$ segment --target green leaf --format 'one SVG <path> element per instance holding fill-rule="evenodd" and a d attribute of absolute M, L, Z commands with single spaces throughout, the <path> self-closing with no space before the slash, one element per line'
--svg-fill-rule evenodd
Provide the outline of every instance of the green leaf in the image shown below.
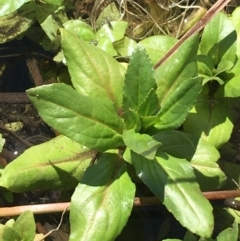
<path fill-rule="evenodd" d="M 227 83 L 223 86 L 224 96 L 225 97 L 232 97 L 232 98 L 236 97 L 240 97 L 240 87 L 239 76 L 237 76 L 230 79 L 230 80 L 226 82 Z"/>
<path fill-rule="evenodd" d="M 97 31 L 96 35 L 96 39 L 99 40 L 102 38 L 106 38 L 110 40 L 112 44 L 113 43 L 123 39 L 126 31 L 127 25 L 128 27 L 128 22 L 122 21 L 113 21 L 105 24 Z"/>
<path fill-rule="evenodd" d="M 124 131 L 123 135 L 123 139 L 126 146 L 133 151 L 138 154 L 143 156 L 148 159 L 152 159 L 151 160 L 155 158 L 156 152 L 161 145 L 161 143 L 155 140 L 150 136 L 146 134 L 135 133 L 135 131 L 131 129 L 132 130 L 128 130 Z"/>
<path fill-rule="evenodd" d="M 158 100 L 155 89 L 152 88 L 146 96 L 145 100 L 143 102 L 140 106 L 139 109 L 139 113 L 140 113 L 142 117 L 146 117 L 154 115 L 159 111 L 160 107 L 158 104 Z"/>
<path fill-rule="evenodd" d="M 122 103 L 122 92 L 124 76 L 126 69 L 119 63 L 109 55 L 95 46 L 91 45 L 80 39 L 78 39 L 67 31 L 63 29 L 61 30 L 62 38 L 61 43 L 68 66 L 74 88 L 80 93 L 91 97 L 96 96 L 99 98 L 111 100 L 114 104 L 117 110 L 120 110 Z"/>
<path fill-rule="evenodd" d="M 154 72 L 153 67 L 145 51 L 142 47 L 138 47 L 134 52 L 130 60 L 126 74 L 125 79 L 123 90 L 123 110 L 125 123 L 126 123 L 127 117 L 129 110 L 133 110 L 141 116 L 146 114 L 148 108 L 140 107 L 148 98 L 149 93 L 152 89 L 156 90 L 156 85 L 154 77 Z M 157 109 L 157 105 L 152 108 Z M 155 105 L 157 103 L 151 102 Z M 151 94 L 154 96 L 154 93 Z"/>
<path fill-rule="evenodd" d="M 163 100 L 161 104 L 161 108 L 159 114 L 158 113 L 159 121 L 154 125 L 158 130 L 165 129 L 174 129 L 180 126 L 184 121 L 190 110 L 193 106 L 200 91 L 202 87 L 202 79 L 199 77 L 186 80 L 179 84 L 175 91 L 170 94 L 172 95 L 165 94 L 169 97 Z M 168 91 L 171 92 L 171 90 Z"/>
<path fill-rule="evenodd" d="M 203 101 L 201 102 L 197 102 L 195 106 L 191 111 L 187 117 L 183 125 L 184 131 L 200 136 L 205 140 L 209 142 L 218 148 L 222 145 L 228 141 L 231 135 L 233 127 L 233 123 L 231 122 L 231 118 L 229 118 L 230 112 L 229 105 L 225 102 L 219 102 L 215 104 L 210 101 Z"/>
<path fill-rule="evenodd" d="M 156 158 L 153 160 L 149 160 L 133 152 L 131 155 L 133 164 L 137 174 L 150 189 L 160 200 L 182 225 L 192 232 L 204 237 L 210 237 L 212 233 L 214 220 L 213 219 L 212 208 L 209 202 L 202 194 L 197 183 L 193 170 L 189 162 L 185 160 L 175 158 L 162 152 L 158 152 Z"/>
<path fill-rule="evenodd" d="M 208 77 L 213 76 L 212 70 L 214 69 L 214 65 L 210 57 L 205 55 L 197 55 L 198 72 L 199 75 L 210 76 Z"/>
<path fill-rule="evenodd" d="M 121 19 L 121 15 L 119 11 L 119 10 L 114 2 L 113 2 L 109 4 L 103 9 L 102 7 L 96 22 L 93 22 L 96 20 L 91 21 L 93 26 L 95 25 L 95 29 L 98 29 L 106 23 L 110 21 L 119 21 L 120 17 Z M 91 14 L 90 19 L 93 17 L 93 14 Z"/>
<path fill-rule="evenodd" d="M 225 59 L 223 60 L 218 64 L 217 69 L 217 73 L 215 74 L 219 75 L 221 73 L 225 72 L 230 71 L 233 66 L 234 65 L 232 61 L 226 60 Z"/>
<path fill-rule="evenodd" d="M 58 29 L 62 27 L 64 22 L 68 21 L 68 19 L 65 12 L 63 11 L 62 7 L 56 6 L 49 4 L 40 4 L 42 5 L 37 4 L 36 7 L 36 16 L 39 23 L 46 34 L 48 38 L 48 39 L 44 40 L 47 42 L 42 43 L 45 45 L 45 49 L 47 49 L 47 44 L 49 49 L 49 50 L 54 51 L 58 50 L 60 46 L 60 36 L 58 33 Z"/>
<path fill-rule="evenodd" d="M 103 37 L 98 41 L 97 46 L 97 47 L 104 51 L 112 56 L 116 56 L 118 55 L 112 43 L 108 38 L 104 37 Z"/>
<path fill-rule="evenodd" d="M 0 132 L 0 152 L 1 152 L 3 147 L 5 143 L 5 139 L 1 137 L 3 136 L 2 135 Z"/>
<path fill-rule="evenodd" d="M 234 241 L 238 241 L 238 226 L 237 222 L 234 222 L 232 228 L 228 228 L 224 230 L 217 236 L 216 241 L 224 241 L 229 240 Z"/>
<path fill-rule="evenodd" d="M 19 216 L 13 226 L 13 229 L 18 233 L 21 238 L 21 241 L 33 241 L 35 236 L 35 231 L 36 227 L 33 215 L 34 214 L 30 211 L 25 211 Z"/>
<path fill-rule="evenodd" d="M 19 236 L 19 235 L 13 228 L 0 224 L 0 240 L 5 241 L 21 241 L 21 236 Z"/>
<path fill-rule="evenodd" d="M 19 9 L 5 16 L 0 16 L 0 24 L 1 28 L 0 37 L 0 43 L 4 43 L 14 39 L 21 36 L 24 33 L 36 22 L 35 13 L 35 3 L 29 3 L 24 5 Z M 1 6 L 0 8 L 0 12 L 2 10 Z M 14 1 L 17 2 L 19 1 Z"/>
<path fill-rule="evenodd" d="M 90 148 L 103 151 L 109 149 L 118 147 L 123 144 L 121 135 L 123 130 L 123 123 L 121 118 L 117 114 L 112 103 L 105 99 L 100 99 L 96 97 L 91 97 L 80 94 L 70 86 L 58 83 L 38 87 L 27 90 L 27 94 L 34 105 L 45 122 L 61 133 L 78 142 Z"/>
<path fill-rule="evenodd" d="M 234 62 L 236 55 L 236 41 L 237 37 L 236 32 L 231 22 L 228 18 L 226 14 L 222 13 L 218 13 L 207 25 L 204 29 L 199 48 L 200 48 L 201 54 L 208 55 L 212 60 L 215 66 L 219 64 L 223 60 L 228 60 Z"/>
<path fill-rule="evenodd" d="M 94 152 L 64 136 L 59 136 L 49 141 L 32 147 L 31 147 L 13 161 L 6 166 L 0 178 L 0 186 L 4 187 L 13 192 L 22 192 L 35 189 L 52 189 L 56 188 L 65 189 L 70 189 L 76 186 L 84 171 L 90 163 Z"/>
<path fill-rule="evenodd" d="M 44 0 L 44 3 L 53 4 L 51 5 L 60 6 L 63 2 L 63 0 Z"/>
<path fill-rule="evenodd" d="M 153 36 L 146 38 L 138 43 L 139 45 L 143 46 L 146 50 L 149 56 L 153 63 L 154 64 L 156 64 L 166 53 L 177 41 L 178 40 L 172 37 L 168 36 L 161 35 L 163 36 Z"/>
<path fill-rule="evenodd" d="M 198 136 L 173 130 L 169 131 L 160 132 L 154 135 L 153 138 L 158 141 L 162 143 L 160 149 L 168 154 L 177 158 L 184 158 L 190 161 L 195 170 L 194 171 L 197 179 L 202 191 L 208 191 L 218 189 L 222 186 L 226 179 L 225 175 L 216 162 L 217 162 L 220 157 L 220 155 L 216 148 L 212 145 Z"/>
<path fill-rule="evenodd" d="M 188 82 L 197 75 L 197 65 L 196 58 L 197 54 L 199 37 L 198 35 L 194 35 L 194 36 L 186 40 L 173 55 L 169 58 L 159 67 L 155 70 L 155 74 L 156 82 L 158 87 L 157 92 L 160 104 L 163 105 L 165 100 L 167 102 L 171 95 L 177 90 L 180 85 L 185 86 L 185 81 Z M 192 80 L 193 83 L 197 82 L 199 80 L 195 78 L 195 82 Z M 190 85 L 187 82 L 186 85 Z"/>
<path fill-rule="evenodd" d="M 17 10 L 26 3 L 31 1 L 33 0 L 6 0 L 8 1 L 4 0 L 0 0 L 0 16 L 4 16 L 9 14 Z"/>
<path fill-rule="evenodd" d="M 69 20 L 63 24 L 64 28 L 73 34 L 74 34 L 78 37 L 86 41 L 96 40 L 94 39 L 96 39 L 93 28 L 90 25 L 83 21 L 78 19 L 74 19 L 76 20 Z"/>
<path fill-rule="evenodd" d="M 71 232 L 70 241 L 100 240 L 109 241 L 114 240 L 121 232 L 127 221 L 132 209 L 135 192 L 135 187 L 127 173 L 125 162 L 121 162 L 116 154 L 106 153 L 101 155 L 96 164 L 89 167 L 81 180 L 72 197 L 70 208 L 70 212 Z"/>
<path fill-rule="evenodd" d="M 183 241 L 197 241 L 198 240 L 197 236 L 188 231 L 187 231 L 184 237 Z"/>
<path fill-rule="evenodd" d="M 236 54 L 238 57 L 239 59 L 240 55 L 240 8 L 238 7 L 236 8 L 235 8 L 233 12 L 229 18 L 231 21 L 237 33 L 237 50 Z"/>
<path fill-rule="evenodd" d="M 161 240 L 164 241 L 183 241 L 180 239 L 163 239 L 165 240 Z"/>
<path fill-rule="evenodd" d="M 134 40 L 127 37 L 126 38 L 125 36 L 124 41 L 120 41 L 120 42 L 113 43 L 113 45 L 115 49 L 118 53 L 119 55 L 124 57 L 131 56 L 133 52 L 137 45 L 137 44 Z"/>

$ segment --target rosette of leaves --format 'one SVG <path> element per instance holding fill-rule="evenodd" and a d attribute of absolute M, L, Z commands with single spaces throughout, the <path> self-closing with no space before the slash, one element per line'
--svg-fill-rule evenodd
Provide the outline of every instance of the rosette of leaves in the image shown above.
<path fill-rule="evenodd" d="M 47 85 L 31 89 L 26 92 L 45 122 L 58 131 L 63 134 L 46 143 L 30 148 L 6 167 L 0 179 L 0 186 L 12 191 L 17 192 L 40 188 L 51 189 L 75 189 L 71 202 L 70 211 L 71 235 L 69 240 L 113 240 L 118 236 L 125 225 L 131 212 L 135 193 L 135 186 L 128 171 L 127 166 L 132 165 L 137 175 L 151 190 L 183 226 L 202 237 L 210 237 L 213 230 L 213 220 L 212 207 L 208 201 L 202 194 L 200 188 L 219 188 L 225 180 L 225 175 L 220 171 L 216 162 L 220 155 L 214 146 L 196 136 L 175 130 L 182 125 L 189 111 L 193 106 L 202 87 L 202 78 L 197 76 L 197 65 L 198 35 L 189 39 L 162 65 L 155 71 L 152 62 L 143 46 L 145 45 L 148 52 L 151 53 L 151 46 L 167 46 L 166 50 L 176 41 L 171 38 L 153 38 L 139 44 L 132 56 L 127 69 L 105 52 L 72 34 L 66 30 L 61 29 L 61 44 L 72 82 L 72 86 L 61 83 Z M 208 166 L 210 171 L 205 173 L 203 166 Z M 207 150 L 209 157 L 204 154 Z M 95 165 L 91 164 L 95 159 Z"/>

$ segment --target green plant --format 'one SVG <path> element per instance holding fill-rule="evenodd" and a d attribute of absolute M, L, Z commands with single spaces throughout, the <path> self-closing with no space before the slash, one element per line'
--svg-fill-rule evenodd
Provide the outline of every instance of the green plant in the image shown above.
<path fill-rule="evenodd" d="M 134 166 L 137 174 L 143 181 L 185 227 L 198 235 L 207 237 L 211 236 L 213 225 L 212 207 L 208 201 L 202 196 L 192 167 L 189 161 L 171 156 L 163 150 L 164 144 L 161 140 L 162 132 L 175 129 L 181 125 L 192 107 L 201 89 L 201 78 L 196 77 L 197 71 L 196 55 L 198 46 L 198 36 L 189 39 L 182 45 L 177 54 L 173 56 L 154 73 L 153 67 L 143 48 L 139 46 L 132 56 L 127 71 L 115 60 L 107 54 L 61 29 L 61 41 L 64 54 L 72 80 L 73 88 L 61 83 L 38 87 L 27 91 L 29 97 L 37 109 L 43 120 L 68 137 L 58 137 L 48 143 L 31 148 L 4 169 L 1 179 L 1 186 L 16 192 L 42 187 L 53 188 L 73 188 L 79 182 L 72 197 L 70 218 L 71 222 L 71 235 L 70 240 L 80 239 L 85 240 L 99 239 L 112 240 L 120 233 L 131 211 L 135 192 L 135 187 L 127 172 L 127 162 Z M 83 163 L 90 165 L 93 153 L 93 149 L 97 154 L 97 163 L 86 168 Z M 32 159 L 28 164 L 28 168 L 19 168 L 26 159 Z M 194 136 L 187 137 L 182 133 L 183 138 L 194 139 Z M 202 145 L 213 147 L 206 142 Z M 39 151 L 46 154 L 37 156 Z M 170 139 L 175 138 L 175 134 L 172 130 L 173 135 Z M 36 171 L 41 174 L 36 176 Z"/>
<path fill-rule="evenodd" d="M 227 178 L 217 163 L 220 156 L 218 149 L 229 140 L 232 131 L 233 123 L 237 116 L 225 110 L 236 108 L 231 98 L 238 98 L 237 77 L 239 72 L 238 49 L 238 18 L 235 12 L 232 18 L 234 26 L 224 14 L 218 14 L 205 29 L 199 46 L 199 36 L 195 35 L 184 42 L 176 52 L 155 71 L 153 66 L 177 40 L 166 36 L 154 36 L 139 42 L 132 55 L 127 69 L 105 52 L 64 29 L 60 29 L 59 39 L 72 81 L 72 86 L 61 83 L 42 86 L 28 90 L 27 94 L 45 122 L 63 134 L 47 142 L 30 148 L 1 171 L 0 186 L 14 192 L 22 192 L 34 189 L 75 189 L 70 206 L 71 240 L 113 240 L 119 235 L 131 212 L 135 193 L 135 186 L 128 168 L 133 167 L 137 175 L 176 218 L 179 222 L 191 232 L 201 237 L 199 241 L 212 236 L 214 225 L 212 207 L 208 200 L 202 195 L 201 191 L 215 190 L 223 187 Z M 218 235 L 224 239 L 230 231 L 236 240 L 237 227 L 235 223 L 232 229 L 227 229 Z M 188 234 L 193 238 L 189 240 L 194 240 L 195 235 Z M 227 173 L 227 168 L 222 169 Z M 224 134 L 216 136 L 220 132 Z"/>

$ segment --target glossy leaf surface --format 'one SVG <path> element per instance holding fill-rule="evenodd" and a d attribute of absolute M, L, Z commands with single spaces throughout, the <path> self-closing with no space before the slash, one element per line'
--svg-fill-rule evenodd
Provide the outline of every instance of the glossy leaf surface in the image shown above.
<path fill-rule="evenodd" d="M 60 45 L 60 37 L 58 33 L 58 29 L 62 27 L 63 23 L 67 21 L 68 19 L 65 12 L 63 10 L 62 12 L 62 7 L 57 6 L 49 4 L 36 4 L 36 16 L 39 23 L 47 36 L 47 39 L 46 36 L 42 44 L 46 50 L 56 51 L 59 49 Z"/>
<path fill-rule="evenodd" d="M 18 233 L 21 238 L 21 241 L 30 241 L 34 240 L 35 232 L 36 227 L 35 222 L 33 215 L 34 214 L 30 211 L 25 211 L 18 217 L 12 228 Z"/>
<path fill-rule="evenodd" d="M 89 167 L 86 171 L 75 191 L 72 197 L 70 209 L 71 232 L 70 241 L 99 240 L 109 241 L 114 240 L 120 233 L 127 221 L 132 209 L 135 192 L 135 186 L 132 182 L 126 171 L 126 167 L 124 162 L 119 162 L 119 157 L 115 154 L 106 153 L 101 155 L 96 164 Z"/>
<path fill-rule="evenodd" d="M 174 38 L 169 36 L 165 36 L 161 35 L 163 36 L 153 36 L 146 38 L 138 43 L 139 45 L 143 46 L 146 50 L 149 56 L 153 63 L 154 64 L 156 64 L 177 41 L 178 40 Z"/>
<path fill-rule="evenodd" d="M 25 32 L 36 22 L 35 13 L 35 4 L 33 3 L 27 3 L 29 4 L 25 4 L 20 8 L 18 10 L 11 13 L 5 16 L 0 16 L 0 24 L 1 28 L 0 37 L 0 43 L 4 43 L 14 39 L 21 35 Z M 2 10 L 0 6 L 0 11 Z M 17 2 L 19 1 L 14 1 Z"/>
<path fill-rule="evenodd" d="M 35 146 L 27 150 L 21 155 L 3 169 L 2 175 L 0 178 L 0 186 L 4 187 L 13 192 L 22 192 L 35 189 L 45 189 L 64 188 L 69 189 L 74 188 L 77 184 L 84 171 L 90 163 L 94 152 L 64 136 L 59 136 L 49 141 Z"/>
<path fill-rule="evenodd" d="M 34 218 L 32 212 L 28 211 L 25 211 L 18 217 L 16 221 L 12 220 L 14 219 L 8 221 L 5 225 L 0 224 L 0 240 L 3 241 L 34 241 L 35 231 L 36 228 Z"/>
<path fill-rule="evenodd" d="M 185 81 L 188 81 L 197 75 L 197 66 L 196 57 L 198 46 L 198 34 L 185 41 L 173 55 L 169 58 L 159 67 L 155 71 L 156 78 L 156 82 L 158 87 L 157 92 L 160 104 L 164 106 L 164 102 L 168 100 L 171 95 L 175 92 L 180 85 L 184 85 Z"/>
<path fill-rule="evenodd" d="M 161 143 L 155 140 L 150 136 L 146 134 L 135 133 L 134 130 L 125 130 L 123 134 L 123 139 L 126 146 L 133 151 L 138 154 L 144 156 L 144 157 L 152 160 L 153 159 L 154 159 L 158 148 L 161 146 Z"/>
<path fill-rule="evenodd" d="M 62 29 L 61 32 L 62 38 L 61 42 L 64 55 L 67 61 L 68 69 L 69 70 L 74 88 L 80 93 L 84 95 L 91 96 L 96 96 L 99 98 L 111 100 L 114 104 L 117 110 L 119 110 L 122 104 L 122 91 L 125 69 L 122 65 L 112 58 L 112 56 L 101 50 L 95 46 L 91 45 L 83 40 L 77 38 L 66 30 Z"/>
<path fill-rule="evenodd" d="M 174 129 L 180 126 L 184 121 L 190 110 L 193 106 L 200 91 L 202 87 L 202 79 L 198 77 L 196 78 L 186 80 L 179 84 L 179 86 L 166 98 L 161 104 L 161 108 L 159 114 L 158 112 L 159 122 L 154 125 L 157 129 L 161 130 L 162 129 Z"/>
<path fill-rule="evenodd" d="M 206 101 L 197 102 L 195 106 L 187 117 L 183 125 L 185 131 L 202 137 L 205 140 L 209 142 L 218 148 L 229 140 L 233 127 L 233 125 L 229 117 L 230 113 L 229 107 L 227 103 L 221 102 L 214 104 L 210 102 Z"/>
<path fill-rule="evenodd" d="M 225 240 L 237 241 L 239 236 L 238 233 L 238 225 L 236 221 L 232 224 L 234 225 L 230 228 L 228 228 L 224 230 L 217 236 L 216 241 L 227 241 Z"/>
<path fill-rule="evenodd" d="M 134 127 L 133 125 L 135 125 L 134 120 L 129 118 L 130 112 L 133 111 L 139 116 L 151 115 L 153 111 L 158 109 L 157 97 L 155 93 L 156 85 L 154 77 L 154 72 L 153 67 L 150 60 L 147 55 L 145 50 L 141 47 L 137 47 L 130 60 L 126 74 L 125 79 L 123 90 L 123 112 L 125 124 L 127 129 L 130 129 Z M 151 100 L 149 99 L 149 95 L 151 96 Z"/>
<path fill-rule="evenodd" d="M 121 135 L 123 128 L 123 122 L 117 114 L 112 102 L 108 100 L 95 97 L 91 97 L 80 94 L 71 87 L 64 84 L 51 84 L 27 90 L 27 94 L 34 105 L 45 122 L 61 133 L 78 142 L 90 148 L 100 150 L 105 150 L 118 147 L 123 144 Z"/>
<path fill-rule="evenodd" d="M 23 5 L 28 2 L 33 1 L 31 0 L 21 0 L 15 1 L 17 0 L 7 0 L 9 1 L 4 0 L 0 0 L 0 16 L 8 15 L 9 14 L 15 11 L 21 7 Z"/>
<path fill-rule="evenodd" d="M 172 212 L 176 219 L 185 227 L 192 232 L 204 237 L 210 237 L 213 230 L 213 219 L 212 208 L 209 202 L 202 194 L 197 183 L 193 170 L 189 162 L 185 160 L 175 158 L 162 152 L 158 152 L 154 160 L 149 160 L 137 154 L 132 152 L 131 156 L 133 165 L 134 165 L 137 174 L 150 189 L 164 204 L 170 212 Z"/>
<path fill-rule="evenodd" d="M 162 146 L 159 149 L 163 151 L 174 157 L 187 159 L 195 169 L 194 171 L 197 179 L 202 191 L 206 191 L 218 189 L 222 186 L 226 179 L 226 177 L 224 173 L 216 162 L 220 159 L 220 155 L 216 148 L 211 144 L 195 135 L 173 130 L 174 131 L 170 131 L 160 132 L 153 136 L 154 139 L 161 142 Z"/>
<path fill-rule="evenodd" d="M 100 40 L 100 39 L 104 37 L 110 40 L 111 44 L 112 43 L 116 42 L 124 38 L 124 36 L 126 31 L 127 25 L 128 27 L 128 22 L 122 21 L 113 21 L 105 24 L 100 28 L 96 34 L 96 39 Z"/>
<path fill-rule="evenodd" d="M 236 41 L 237 37 L 236 32 L 231 22 L 226 15 L 222 13 L 218 13 L 207 25 L 204 30 L 203 33 L 200 45 L 200 49 L 201 53 L 209 56 L 212 60 L 215 66 L 223 60 L 229 60 L 234 62 L 236 55 Z"/>

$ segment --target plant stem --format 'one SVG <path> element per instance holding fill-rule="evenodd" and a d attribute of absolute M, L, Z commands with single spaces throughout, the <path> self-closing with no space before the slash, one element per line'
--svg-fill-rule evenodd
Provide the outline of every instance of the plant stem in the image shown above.
<path fill-rule="evenodd" d="M 29 205 L 10 207 L 4 207 L 0 208 L 0 217 L 7 217 L 20 215 L 22 213 L 27 210 L 29 210 L 36 214 L 63 212 L 65 210 L 69 211 L 70 202 L 66 202 L 62 203 L 41 204 L 33 205 Z M 240 197 L 240 190 L 227 190 L 225 191 L 219 191 L 203 192 L 202 194 L 209 200 L 218 200 L 222 199 Z M 134 206 L 146 206 L 157 205 L 161 205 L 161 203 L 157 197 L 138 197 L 134 199 Z"/>
<path fill-rule="evenodd" d="M 154 69 L 156 69 L 166 61 L 179 47 L 185 40 L 202 30 L 212 18 L 228 4 L 231 0 L 218 0 L 206 13 L 190 30 L 185 33 L 171 49 L 165 54 L 163 58 L 159 60 L 159 61 L 154 67 Z"/>

